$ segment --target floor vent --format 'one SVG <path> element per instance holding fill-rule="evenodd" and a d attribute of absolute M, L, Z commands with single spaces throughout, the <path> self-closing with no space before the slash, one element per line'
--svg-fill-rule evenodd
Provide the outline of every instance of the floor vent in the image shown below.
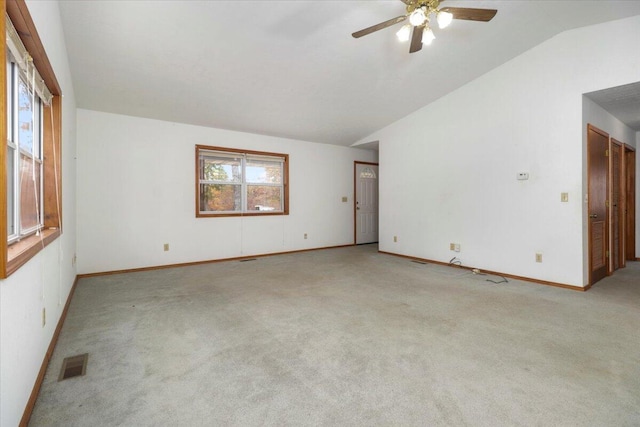
<path fill-rule="evenodd" d="M 58 381 L 79 376 L 84 376 L 86 372 L 86 367 L 88 359 L 88 353 L 84 354 L 65 358 L 63 361 Z"/>
<path fill-rule="evenodd" d="M 253 258 L 249 259 L 245 259 L 239 260 L 239 262 L 243 262 L 254 261 L 256 260 L 256 258 Z"/>
<path fill-rule="evenodd" d="M 412 260 L 413 264 L 414 263 L 425 265 L 428 263 L 426 262 L 416 260 Z"/>

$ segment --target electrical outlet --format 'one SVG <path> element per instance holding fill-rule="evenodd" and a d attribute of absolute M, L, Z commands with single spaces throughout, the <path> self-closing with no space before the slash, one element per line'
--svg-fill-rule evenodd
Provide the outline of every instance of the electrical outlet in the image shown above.
<path fill-rule="evenodd" d="M 42 312 L 42 327 L 45 327 L 46 323 L 46 309 L 47 308 L 43 307 Z"/>
<path fill-rule="evenodd" d="M 535 259 L 537 263 L 542 263 L 542 253 L 536 253 Z"/>
<path fill-rule="evenodd" d="M 164 245 L 164 251 L 169 251 L 169 245 L 170 244 L 166 243 Z"/>
<path fill-rule="evenodd" d="M 398 240 L 397 236 L 394 236 L 393 239 L 394 242 L 397 242 Z"/>
<path fill-rule="evenodd" d="M 304 233 L 304 239 L 307 239 L 308 237 L 307 233 Z"/>

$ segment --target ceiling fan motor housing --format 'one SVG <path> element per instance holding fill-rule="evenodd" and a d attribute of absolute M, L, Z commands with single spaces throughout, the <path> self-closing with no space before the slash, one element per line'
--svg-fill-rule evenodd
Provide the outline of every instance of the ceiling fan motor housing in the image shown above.
<path fill-rule="evenodd" d="M 426 1 L 422 0 L 411 1 L 409 4 L 408 2 L 406 9 L 408 14 L 413 13 L 416 9 L 423 8 L 425 15 L 427 16 L 431 13 L 438 10 L 437 9 L 441 0 L 430 0 Z"/>

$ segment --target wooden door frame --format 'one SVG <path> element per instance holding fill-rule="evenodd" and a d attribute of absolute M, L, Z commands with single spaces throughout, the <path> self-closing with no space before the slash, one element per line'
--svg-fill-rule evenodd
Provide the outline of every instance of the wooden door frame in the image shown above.
<path fill-rule="evenodd" d="M 632 229 L 635 233 L 629 234 L 630 230 L 627 230 L 627 224 L 628 220 L 627 215 L 628 211 L 632 210 L 633 214 L 632 215 L 634 222 L 637 214 L 636 210 L 637 194 L 638 189 L 635 184 L 637 164 L 636 149 L 628 144 L 623 144 L 623 171 L 624 193 L 624 224 L 625 228 L 624 233 L 624 257 L 625 262 L 628 260 L 640 260 L 640 259 L 636 257 L 636 235 L 637 231 L 636 226 Z M 627 155 L 630 154 L 634 157 L 634 168 L 629 168 L 629 169 L 633 175 L 634 197 L 633 203 L 629 203 L 627 196 L 627 190 L 626 186 L 628 170 L 628 164 Z M 627 258 L 627 245 L 628 243 L 627 238 L 631 243 L 633 250 L 632 259 Z"/>
<path fill-rule="evenodd" d="M 619 232 L 618 253 L 618 268 L 625 268 L 626 248 L 624 242 L 625 231 L 624 228 L 624 216 L 625 200 L 624 169 L 624 144 L 612 137 L 609 137 L 608 148 L 609 157 L 608 164 L 609 171 L 608 172 L 607 195 L 609 203 L 608 210 L 609 230 L 608 243 L 610 256 L 608 262 L 608 275 L 613 274 L 615 261 L 613 255 L 614 234 L 613 213 L 611 206 L 613 202 L 613 192 L 615 183 L 613 177 L 614 173 L 613 168 L 614 157 L 613 152 L 613 145 L 619 146 L 620 152 L 620 182 L 618 182 L 620 199 L 618 208 L 619 208 L 618 222 Z"/>
<path fill-rule="evenodd" d="M 591 210 L 591 181 L 590 177 L 591 167 L 591 157 L 589 154 L 589 132 L 590 130 L 601 135 L 610 141 L 610 137 L 608 133 L 596 127 L 589 123 L 587 126 L 587 191 L 588 198 L 587 209 L 587 218 L 586 218 L 588 226 L 587 236 L 588 258 L 588 264 L 589 286 L 593 286 L 593 246 L 591 241 L 592 233 L 592 222 L 589 217 Z M 609 241 L 609 229 L 610 223 L 609 219 L 610 211 L 609 206 L 605 206 L 605 221 L 607 222 L 605 225 L 605 241 L 607 245 L 606 250 L 609 250 L 610 246 Z M 607 171 L 606 177 L 606 193 L 608 198 L 609 192 L 609 183 L 608 175 L 609 171 Z M 611 274 L 609 272 L 610 269 L 609 264 L 610 260 L 607 260 L 607 269 L 606 267 L 607 276 Z M 609 147 L 609 141 L 606 146 Z"/>
<path fill-rule="evenodd" d="M 354 184 L 353 201 L 353 226 L 354 224 L 353 233 L 353 244 L 355 247 L 357 240 L 357 208 L 356 204 L 357 200 L 357 178 L 358 180 L 357 171 L 357 165 L 368 165 L 379 166 L 379 163 L 368 162 L 360 161 L 354 161 L 353 186 Z M 379 170 L 377 175 L 378 185 L 378 207 L 379 205 Z M 378 209 L 378 222 L 379 220 L 379 207 Z M 378 232 L 379 234 L 379 227 Z"/>

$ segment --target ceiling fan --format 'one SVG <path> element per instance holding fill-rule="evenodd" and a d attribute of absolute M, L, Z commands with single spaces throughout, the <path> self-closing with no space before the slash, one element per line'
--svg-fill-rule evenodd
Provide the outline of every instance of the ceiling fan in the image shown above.
<path fill-rule="evenodd" d="M 435 15 L 440 28 L 444 28 L 450 24 L 453 19 L 468 20 L 486 22 L 490 21 L 496 14 L 498 10 L 492 9 L 486 9 L 451 7 L 439 8 L 440 3 L 446 0 L 399 0 L 406 4 L 406 14 L 391 19 L 353 33 L 352 34 L 353 38 L 358 38 L 391 26 L 404 21 L 408 18 L 410 23 L 403 26 L 396 34 L 400 41 L 408 41 L 411 36 L 410 51 L 408 52 L 413 53 L 421 50 L 423 44 L 429 45 L 436 38 L 429 24 L 431 15 Z"/>

